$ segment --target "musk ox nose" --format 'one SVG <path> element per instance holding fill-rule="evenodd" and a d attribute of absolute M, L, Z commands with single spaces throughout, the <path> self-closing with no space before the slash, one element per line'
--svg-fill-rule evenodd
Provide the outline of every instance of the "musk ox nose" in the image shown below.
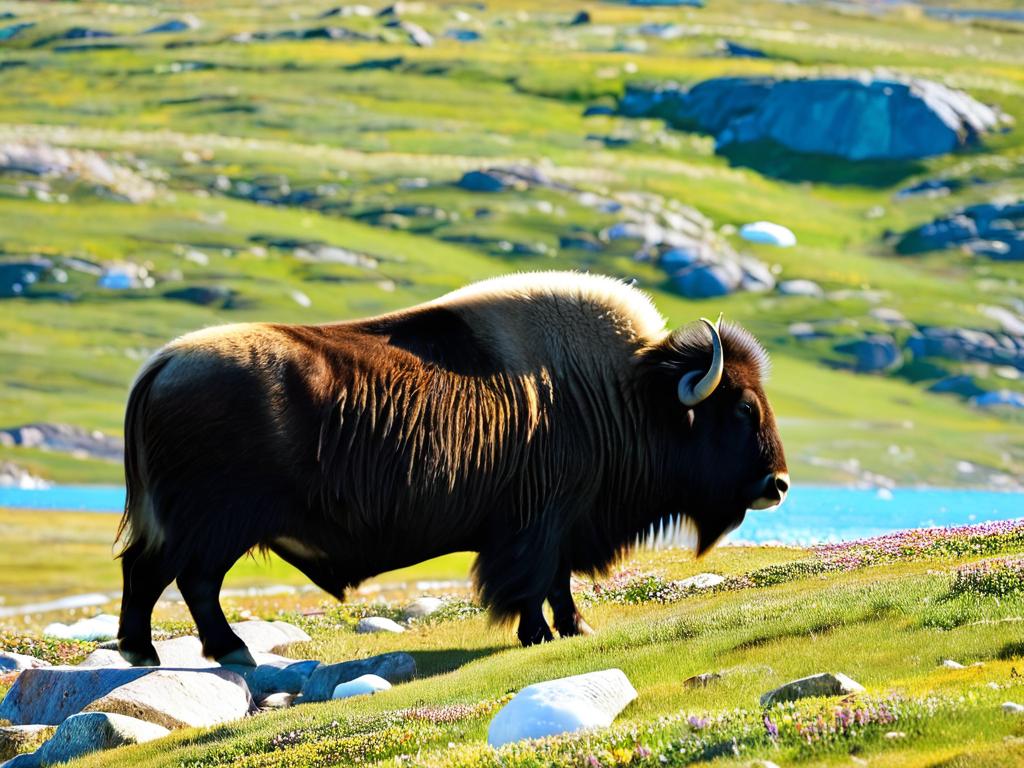
<path fill-rule="evenodd" d="M 750 504 L 750 509 L 756 510 L 765 509 L 779 505 L 784 501 L 790 486 L 790 479 L 787 472 L 775 472 L 766 476 L 762 482 L 759 496 Z"/>

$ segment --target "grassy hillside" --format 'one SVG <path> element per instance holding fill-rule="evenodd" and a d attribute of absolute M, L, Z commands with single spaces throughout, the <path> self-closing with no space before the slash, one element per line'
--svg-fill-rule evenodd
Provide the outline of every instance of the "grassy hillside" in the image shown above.
<path fill-rule="evenodd" d="M 338 661 L 399 649 L 414 655 L 419 678 L 377 696 L 301 706 L 212 729 L 181 731 L 167 740 L 84 758 L 76 766 L 294 767 L 344 765 L 502 766 L 751 765 L 755 758 L 802 766 L 868 764 L 883 766 L 1007 766 L 1021 764 L 1024 721 L 1002 711 L 1002 703 L 1024 699 L 1020 670 L 1024 532 L 1019 522 L 924 534 L 900 534 L 856 544 L 801 549 L 722 547 L 700 562 L 677 550 L 638 554 L 607 581 L 576 583 L 577 598 L 597 635 L 518 649 L 511 629 L 492 626 L 469 603 L 398 635 L 358 635 L 353 630 L 355 619 L 368 613 L 389 615 L 407 598 L 329 608 L 323 615 L 299 615 L 294 600 L 232 599 L 232 610 L 299 622 L 312 634 L 313 642 L 292 648 L 289 655 Z M 490 750 L 484 743 L 489 720 L 510 695 L 531 682 L 612 667 L 622 668 L 640 694 L 610 730 Z M 843 672 L 867 688 L 864 693 L 841 698 L 812 699 L 762 710 L 759 696 L 785 681 L 820 672 Z M 35 645 L 31 652 L 65 660 L 80 658 L 91 644 Z M 678 580 L 702 571 L 724 575 L 723 584 L 705 591 L 688 590 Z M 174 634 L 192 629 L 174 617 L 174 605 L 159 608 L 157 629 Z M 444 576 L 454 563 L 421 567 L 419 575 Z M 4 645 L 25 648 L 19 633 L 0 636 Z M 703 686 L 685 682 L 704 673 L 718 674 Z M 2 591 L 12 571 L 4 561 Z M 69 522 L 69 531 L 82 526 L 80 515 Z"/>
<path fill-rule="evenodd" d="M 184 4 L 0 3 L 13 16 L 0 24 L 35 24 L 0 43 L 4 96 L 0 103 L 0 146 L 26 142 L 95 153 L 123 175 L 116 179 L 0 173 L 0 253 L 12 259 L 29 256 L 141 265 L 153 280 L 128 291 L 100 288 L 94 274 L 66 268 L 66 282 L 32 284 L 21 297 L 0 299 L 0 427 L 47 420 L 118 433 L 127 386 L 144 357 L 175 334 L 214 323 L 248 320 L 319 322 L 376 313 L 424 300 L 476 278 L 523 269 L 578 268 L 638 279 L 674 325 L 720 311 L 746 324 L 766 342 L 776 362 L 771 387 L 795 478 L 801 481 L 855 481 L 872 472 L 910 483 L 977 484 L 1021 474 L 1024 436 L 1019 415 L 980 410 L 954 395 L 929 395 L 927 386 L 961 367 L 909 364 L 887 376 L 854 375 L 834 348 L 842 340 L 885 328 L 870 310 L 897 309 L 913 324 L 995 328 L 984 306 L 1019 307 L 1024 295 L 1017 265 L 951 253 L 898 258 L 885 238 L 960 204 L 1023 192 L 1024 130 L 989 137 L 983 148 L 912 163 L 840 163 L 758 149 L 723 158 L 707 136 L 671 130 L 658 121 L 582 115 L 588 104 L 612 105 L 627 83 L 749 74 L 795 75 L 877 68 L 937 79 L 1024 118 L 1024 39 L 1017 24 L 993 21 L 954 24 L 905 7 L 881 14 L 852 6 L 711 0 L 705 8 L 637 8 L 609 2 L 587 4 L 593 23 L 569 27 L 579 3 L 496 0 L 485 7 L 407 4 L 400 14 L 437 38 L 431 47 L 415 47 L 404 32 L 371 15 L 327 15 L 329 3 Z M 746 294 L 690 302 L 674 295 L 663 272 L 633 258 L 633 248 L 615 241 L 597 252 L 559 244 L 563 237 L 597 232 L 617 219 L 586 203 L 585 192 L 657 211 L 690 205 L 706 215 L 725 239 L 765 261 L 781 277 L 814 279 L 828 291 L 828 299 Z M 52 480 L 118 483 L 119 465 L 2 446 L 0 455 Z M 571 189 L 540 187 L 487 194 L 454 186 L 465 170 L 526 163 Z M 799 245 L 787 250 L 744 244 L 734 228 L 758 218 L 781 222 L 796 232 Z M 922 179 L 982 179 L 945 198 L 895 198 L 894 192 Z M 299 251 L 313 243 L 342 247 L 366 258 L 354 265 L 304 259 Z M 723 39 L 763 49 L 770 59 L 725 58 L 715 51 Z M 799 341 L 788 329 L 793 322 L 830 323 L 830 339 Z M 155 24 L 187 14 L 198 17 L 198 28 L 163 34 L 139 34 Z M 342 28 L 357 39 L 286 39 L 279 32 Z M 1021 388 L 977 365 L 968 371 L 987 388 Z M 217 289 L 207 306 L 181 299 L 178 291 Z M 643 33 L 641 24 L 677 24 L 671 40 Z M 457 42 L 444 32 L 469 29 L 483 36 L 476 42 Z M 114 37 L 67 37 L 75 27 Z M 967 475 L 956 468 L 963 460 L 979 470 Z"/>

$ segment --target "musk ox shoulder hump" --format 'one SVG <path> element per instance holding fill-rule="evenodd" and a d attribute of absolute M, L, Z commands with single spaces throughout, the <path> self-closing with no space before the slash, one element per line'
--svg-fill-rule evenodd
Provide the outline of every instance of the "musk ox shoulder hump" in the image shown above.
<path fill-rule="evenodd" d="M 665 318 L 660 314 L 647 294 L 620 280 L 605 276 L 574 272 L 551 271 L 516 274 L 484 280 L 449 293 L 430 303 L 473 313 L 475 320 L 502 329 L 512 328 L 536 338 L 552 333 L 565 337 L 600 337 L 606 334 L 614 335 L 631 344 L 653 344 L 665 336 Z"/>

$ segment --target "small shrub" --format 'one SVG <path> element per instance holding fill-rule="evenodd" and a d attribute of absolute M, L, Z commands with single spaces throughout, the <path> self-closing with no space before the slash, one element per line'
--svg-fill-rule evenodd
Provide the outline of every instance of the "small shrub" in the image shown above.
<path fill-rule="evenodd" d="M 1007 597 L 1024 592 L 1024 558 L 993 558 L 961 566 L 955 570 L 950 591 L 950 596 L 969 595 L 982 595 L 1000 598 Z"/>

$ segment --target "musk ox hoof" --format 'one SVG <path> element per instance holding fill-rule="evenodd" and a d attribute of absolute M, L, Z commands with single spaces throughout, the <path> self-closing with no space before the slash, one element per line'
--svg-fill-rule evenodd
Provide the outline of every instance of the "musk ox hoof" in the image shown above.
<path fill-rule="evenodd" d="M 254 667 L 258 666 L 255 660 L 247 647 L 244 646 L 215 659 L 217 663 L 223 666 L 241 666 Z"/>
<path fill-rule="evenodd" d="M 518 634 L 519 639 L 523 647 L 527 647 L 555 640 L 554 636 L 550 628 L 545 623 L 535 628 L 525 628 L 520 626 Z"/>
<path fill-rule="evenodd" d="M 160 661 L 155 647 L 150 643 L 146 646 L 142 646 L 133 648 L 122 639 L 118 641 L 118 652 L 132 667 L 155 667 L 160 665 Z"/>

